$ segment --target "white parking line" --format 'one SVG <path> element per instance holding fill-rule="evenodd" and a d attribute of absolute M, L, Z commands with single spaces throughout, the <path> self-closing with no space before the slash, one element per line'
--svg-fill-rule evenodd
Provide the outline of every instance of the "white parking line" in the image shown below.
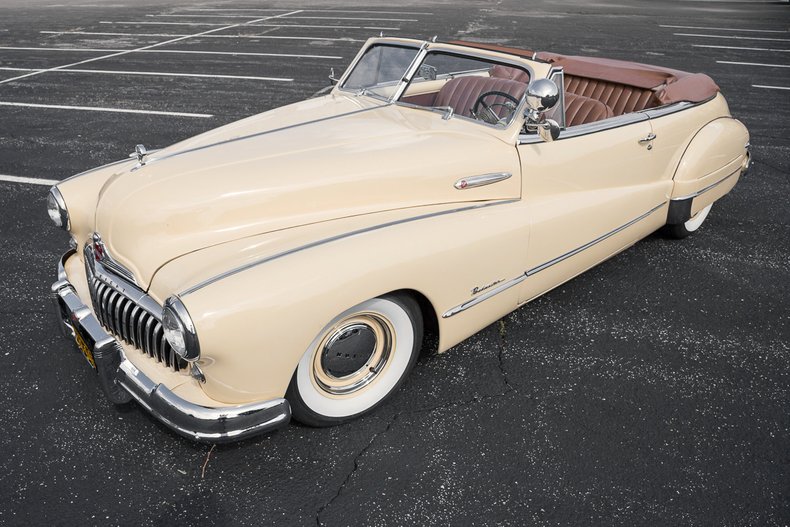
<path fill-rule="evenodd" d="M 57 73 L 105 74 L 173 77 L 208 78 L 214 78 L 244 80 L 255 80 L 281 82 L 293 82 L 293 78 L 280 78 L 272 77 L 252 76 L 213 74 L 180 73 L 170 72 L 129 71 L 123 70 L 105 70 L 83 69 L 69 69 L 58 70 Z M 6 67 L 0 67 L 0 71 L 24 71 L 39 72 L 48 71 L 44 68 L 28 68 Z"/>
<path fill-rule="evenodd" d="M 790 90 L 790 87 L 777 86 L 767 85 L 752 85 L 752 87 L 758 88 L 769 89 L 786 90 Z"/>
<path fill-rule="evenodd" d="M 731 46 L 709 45 L 705 45 L 693 44 L 692 47 L 707 48 L 723 49 L 742 50 L 759 51 L 776 52 L 790 52 L 790 49 L 764 48 L 745 47 Z"/>
<path fill-rule="evenodd" d="M 429 12 L 390 11 L 358 10 L 312 9 L 305 9 L 304 12 L 344 13 L 359 14 L 384 14 L 407 15 L 418 15 L 431 16 L 435 13 Z M 178 11 L 186 11 L 209 12 L 221 11 L 238 12 L 243 11 L 264 12 L 281 10 L 285 9 L 263 8 L 182 8 Z"/>
<path fill-rule="evenodd" d="M 184 37 L 207 38 L 239 38 L 262 39 L 283 39 L 300 40 L 323 41 L 363 42 L 366 40 L 355 39 L 344 37 L 333 38 L 306 36 L 283 36 L 261 35 L 243 35 L 235 34 L 231 35 L 202 34 L 198 35 L 183 35 Z M 39 31 L 43 34 L 72 35 L 111 36 L 138 36 L 161 37 L 175 37 L 180 35 L 174 34 L 127 33 L 119 32 L 97 32 L 75 31 Z M 121 54 L 143 51 L 140 49 L 135 49 Z M 108 58 L 116 55 L 110 55 L 106 57 L 100 57 L 92 60 L 98 60 L 101 58 Z M 175 39 L 171 42 L 184 39 Z M 162 45 L 162 43 L 153 45 Z M 82 64 L 76 63 L 72 65 Z"/>
<path fill-rule="evenodd" d="M 42 71 L 28 73 L 24 75 L 8 79 L 0 80 L 0 84 L 11 82 L 19 79 L 42 74 L 51 71 L 59 70 L 86 63 L 124 55 L 132 52 L 144 50 L 172 43 L 191 38 L 202 36 L 208 36 L 212 33 L 229 29 L 245 25 L 247 23 L 241 23 L 213 29 L 195 34 L 187 35 L 183 35 L 173 39 L 145 46 L 131 50 L 114 53 L 88 59 L 74 63 L 59 66 Z M 250 21 L 249 23 L 260 22 L 268 19 L 286 16 L 302 12 L 301 9 L 280 15 L 276 15 L 269 17 L 263 17 L 259 19 Z"/>
<path fill-rule="evenodd" d="M 349 20 L 372 21 L 408 22 L 418 22 L 418 19 L 384 18 L 358 17 L 338 17 L 316 16 L 304 16 L 296 17 L 292 16 L 288 19 L 310 19 L 333 20 Z M 179 14 L 147 14 L 146 17 L 157 17 L 200 18 L 254 18 L 258 15 L 221 15 L 223 14 L 207 15 Z"/>
<path fill-rule="evenodd" d="M 374 21 L 399 22 L 418 22 L 418 19 L 385 18 L 371 18 L 349 17 L 335 17 L 313 16 L 301 16 L 297 17 L 289 17 L 295 19 L 309 19 L 332 20 L 351 20 Z"/>
<path fill-rule="evenodd" d="M 58 109 L 88 111 L 105 112 L 138 114 L 172 116 L 202 118 L 212 118 L 213 114 L 190 113 L 147 110 L 140 110 L 116 108 L 94 107 L 59 105 L 40 104 L 0 101 L 0 106 L 27 107 L 33 108 Z"/>
<path fill-rule="evenodd" d="M 149 49 L 145 50 L 133 50 L 134 53 L 193 54 L 243 56 L 276 57 L 293 58 L 310 58 L 321 59 L 342 60 L 342 56 L 315 55 L 247 52 L 225 51 L 189 50 L 160 49 Z M 0 46 L 0 50 L 39 51 L 74 52 L 119 52 L 128 50 L 117 49 L 95 48 L 62 48 L 40 47 L 6 47 Z"/>
<path fill-rule="evenodd" d="M 723 31 L 751 32 L 778 33 L 788 33 L 788 30 L 777 30 L 755 29 L 741 29 L 733 28 L 711 27 L 694 26 L 672 25 L 659 25 L 659 27 L 667 28 L 686 29 L 718 30 Z"/>
<path fill-rule="evenodd" d="M 290 24 L 248 24 L 247 27 L 266 27 L 289 28 L 307 28 L 330 29 L 369 29 L 398 31 L 402 28 L 396 27 L 380 27 L 358 26 L 322 25 Z M 149 21 L 100 21 L 99 24 L 136 25 L 159 25 L 182 26 L 221 26 L 226 24 L 221 23 L 201 22 L 171 22 Z"/>
<path fill-rule="evenodd" d="M 54 185 L 60 182 L 59 180 L 43 179 L 26 177 L 5 175 L 0 175 L 0 181 L 17 183 L 50 186 Z"/>
<path fill-rule="evenodd" d="M 701 34 L 679 33 L 675 33 L 672 35 L 679 36 L 697 37 L 730 39 L 743 40 L 775 41 L 790 42 L 790 39 L 775 38 L 757 37 L 747 37 L 728 35 L 713 35 Z"/>
<path fill-rule="evenodd" d="M 773 67 L 778 68 L 790 68 L 790 65 L 777 64 L 755 63 L 749 62 L 727 61 L 721 61 L 717 60 L 716 62 L 722 64 L 740 65 L 751 66 Z"/>

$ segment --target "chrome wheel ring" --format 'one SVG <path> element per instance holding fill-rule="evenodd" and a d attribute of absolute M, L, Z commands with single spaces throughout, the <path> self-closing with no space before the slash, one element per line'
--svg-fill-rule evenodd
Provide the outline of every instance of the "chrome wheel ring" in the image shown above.
<path fill-rule="evenodd" d="M 339 321 L 324 334 L 314 352 L 311 371 L 311 379 L 319 390 L 333 396 L 341 396 L 355 393 L 363 390 L 377 379 L 389 363 L 395 344 L 395 331 L 390 321 L 379 314 L 369 312 L 355 314 Z"/>

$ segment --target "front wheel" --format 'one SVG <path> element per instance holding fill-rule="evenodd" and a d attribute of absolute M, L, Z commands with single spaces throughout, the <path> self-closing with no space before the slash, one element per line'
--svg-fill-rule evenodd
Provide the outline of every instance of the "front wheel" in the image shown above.
<path fill-rule="evenodd" d="M 293 417 L 300 422 L 313 426 L 332 426 L 351 420 L 372 410 L 398 389 L 415 363 L 421 346 L 423 327 L 419 306 L 415 300 L 405 295 L 384 295 L 361 303 L 335 317 L 314 340 L 301 358 L 287 391 L 286 396 L 291 406 Z"/>
<path fill-rule="evenodd" d="M 677 239 L 681 239 L 687 237 L 700 228 L 707 217 L 712 207 L 712 203 L 699 211 L 687 221 L 683 223 L 670 225 L 665 225 L 665 232 L 670 236 Z"/>

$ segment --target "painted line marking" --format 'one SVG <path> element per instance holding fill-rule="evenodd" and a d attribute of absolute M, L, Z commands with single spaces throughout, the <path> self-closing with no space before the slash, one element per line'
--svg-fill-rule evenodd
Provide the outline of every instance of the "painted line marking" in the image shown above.
<path fill-rule="evenodd" d="M 365 40 L 353 39 L 346 37 L 333 38 L 319 37 L 285 36 L 255 35 L 241 35 L 237 34 L 231 35 L 202 34 L 198 35 L 181 35 L 186 38 L 239 38 L 262 39 L 283 39 L 300 40 L 323 41 L 360 42 L 365 42 Z M 180 35 L 172 34 L 125 33 L 119 32 L 96 32 L 74 31 L 39 31 L 43 34 L 72 35 L 115 36 L 137 36 L 160 37 L 175 37 Z M 90 60 L 98 60 L 104 58 L 108 58 L 123 54 L 142 51 L 138 49 L 115 55 L 110 55 Z M 183 39 L 183 38 L 167 41 L 172 42 Z M 219 28 L 213 31 L 218 31 L 226 28 Z M 161 43 L 153 45 L 159 46 L 166 43 Z M 69 64 L 62 67 L 69 67 Z M 77 65 L 82 63 L 71 64 Z"/>
<path fill-rule="evenodd" d="M 246 27 L 266 27 L 289 28 L 306 28 L 329 29 L 375 29 L 399 31 L 401 27 L 380 27 L 358 26 L 324 25 L 294 24 L 250 24 Z M 100 24 L 138 25 L 159 25 L 182 26 L 219 26 L 226 25 L 221 23 L 201 22 L 170 22 L 148 21 L 99 21 Z"/>
<path fill-rule="evenodd" d="M 752 85 L 752 87 L 758 88 L 769 89 L 786 90 L 790 90 L 790 87 L 777 86 L 765 85 Z"/>
<path fill-rule="evenodd" d="M 419 22 L 419 19 L 411 19 L 389 18 L 372 18 L 350 17 L 335 17 L 313 16 L 298 16 L 289 18 L 296 19 L 309 19 L 332 20 L 351 20 L 374 21 L 399 22 Z"/>
<path fill-rule="evenodd" d="M 311 9 L 303 9 L 304 12 L 342 13 L 363 14 L 384 14 L 407 15 L 418 15 L 431 16 L 435 13 L 429 12 L 388 11 L 360 10 Z M 182 8 L 178 11 L 213 12 L 220 11 L 237 12 L 244 11 L 263 12 L 283 10 L 285 9 L 265 8 Z"/>
<path fill-rule="evenodd" d="M 0 174 L 0 181 L 27 184 L 50 186 L 54 185 L 60 182 L 59 180 L 43 179 L 26 177 L 5 175 Z"/>
<path fill-rule="evenodd" d="M 160 49 L 149 49 L 147 50 L 131 50 L 135 53 L 156 53 L 189 54 L 226 55 L 237 56 L 281 57 L 290 58 L 310 58 L 340 60 L 343 56 L 313 55 L 291 54 L 248 52 L 224 51 L 188 50 Z M 62 48 L 40 47 L 6 47 L 0 46 L 0 50 L 39 51 L 85 52 L 119 52 L 128 50 L 116 49 L 90 48 Z"/>
<path fill-rule="evenodd" d="M 755 29 L 741 29 L 733 28 L 711 27 L 692 26 L 674 25 L 661 25 L 660 23 L 659 27 L 667 28 L 684 29 L 718 30 L 725 31 L 752 32 L 777 33 L 788 33 L 788 30 L 777 30 Z"/>
<path fill-rule="evenodd" d="M 244 80 L 256 80 L 282 82 L 294 82 L 293 78 L 280 78 L 272 77 L 252 76 L 213 74 L 180 73 L 172 72 L 150 72 L 144 71 L 110 70 L 77 69 L 70 68 L 58 70 L 58 73 L 77 73 L 127 75 L 174 77 L 209 78 L 233 79 Z M 44 68 L 28 68 L 6 67 L 0 67 L 0 71 L 27 71 L 36 72 L 48 71 Z"/>
<path fill-rule="evenodd" d="M 348 20 L 371 21 L 406 22 L 418 22 L 418 19 L 387 18 L 367 17 L 339 17 L 317 16 L 292 16 L 288 19 L 309 19 L 332 20 Z M 209 15 L 177 14 L 148 14 L 147 17 L 153 17 L 208 18 L 254 18 L 258 15 L 223 15 L 219 14 Z"/>
<path fill-rule="evenodd" d="M 770 67 L 781 68 L 790 68 L 790 65 L 777 64 L 755 63 L 749 62 L 727 61 L 716 61 L 717 63 L 724 64 L 754 66 Z"/>
<path fill-rule="evenodd" d="M 184 117 L 207 118 L 213 117 L 213 114 L 190 113 L 184 112 L 176 112 L 145 110 L 140 110 L 117 108 L 93 107 L 78 106 L 58 105 L 38 104 L 0 101 L 0 106 L 26 107 L 33 108 L 56 109 L 104 112 L 156 115 Z"/>
<path fill-rule="evenodd" d="M 757 51 L 780 52 L 790 52 L 790 49 L 763 48 L 744 47 L 732 46 L 710 45 L 705 45 L 693 44 L 692 47 L 708 48 L 723 49 L 744 50 Z"/>
<path fill-rule="evenodd" d="M 7 79 L 1 80 L 0 84 L 2 84 L 28 77 L 45 73 L 49 71 L 54 71 L 109 58 L 120 56 L 137 51 L 145 50 L 191 38 L 210 35 L 212 33 L 246 25 L 246 22 L 208 30 L 200 33 L 188 35 L 183 35 L 173 39 L 145 46 L 131 50 L 119 52 L 92 58 L 81 61 L 52 68 L 42 71 L 28 73 L 24 75 Z M 293 14 L 297 14 L 301 12 L 301 9 L 284 14 L 261 18 L 249 22 L 249 23 L 260 22 L 268 19 L 287 16 Z"/>
<path fill-rule="evenodd" d="M 713 35 L 699 34 L 679 33 L 675 33 L 672 35 L 679 36 L 697 37 L 714 38 L 734 39 L 741 40 L 748 40 L 771 41 L 775 41 L 790 42 L 790 39 L 775 38 L 757 37 L 747 37 L 728 35 Z"/>

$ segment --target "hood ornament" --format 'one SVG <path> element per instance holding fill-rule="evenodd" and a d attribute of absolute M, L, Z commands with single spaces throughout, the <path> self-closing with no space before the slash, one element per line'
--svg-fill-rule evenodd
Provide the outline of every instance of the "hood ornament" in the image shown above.
<path fill-rule="evenodd" d="M 145 158 L 149 153 L 145 146 L 141 144 L 137 144 L 135 148 L 135 152 L 129 155 L 134 158 L 136 155 L 139 165 L 141 166 L 145 165 Z"/>

